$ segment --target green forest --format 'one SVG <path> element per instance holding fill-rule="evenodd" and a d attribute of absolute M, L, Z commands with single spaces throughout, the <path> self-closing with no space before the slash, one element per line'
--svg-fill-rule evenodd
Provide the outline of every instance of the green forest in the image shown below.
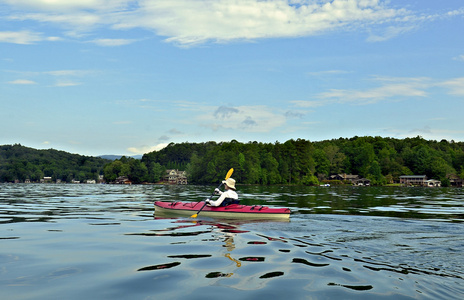
<path fill-rule="evenodd" d="M 45 177 L 51 177 L 54 182 L 58 179 L 64 182 L 92 180 L 98 180 L 99 175 L 103 175 L 103 167 L 111 161 L 105 159 L 94 157 L 78 155 L 52 149 L 44 150 L 39 150 L 23 146 L 19 144 L 7 145 L 0 146 L 0 182 L 13 182 L 15 181 L 24 182 L 29 179 L 32 182 L 38 182 Z"/>
<path fill-rule="evenodd" d="M 68 182 L 71 178 L 88 179 L 103 174 L 108 183 L 121 176 L 127 177 L 134 183 L 155 183 L 161 180 L 167 169 L 186 170 L 190 184 L 208 184 L 220 182 L 230 168 L 234 168 L 233 176 L 240 184 L 260 184 L 264 185 L 287 184 L 318 185 L 329 180 L 332 174 L 355 174 L 370 180 L 372 185 L 382 185 L 398 182 L 400 175 L 426 175 L 429 179 L 439 179 L 444 187 L 449 185 L 449 178 L 464 178 L 464 142 L 426 140 L 419 136 L 412 138 L 401 139 L 380 137 L 355 137 L 312 142 L 302 139 L 271 143 L 250 142 L 244 143 L 233 140 L 229 142 L 181 143 L 172 143 L 162 150 L 144 154 L 141 160 L 125 157 L 113 161 L 71 154 L 55 150 L 35 150 L 17 145 L 0 147 L 0 181 L 8 182 L 27 179 L 36 180 L 43 176 L 48 176 Z"/>
<path fill-rule="evenodd" d="M 117 164 L 126 165 L 126 170 L 133 169 L 139 174 L 135 177 L 126 172 L 129 177 L 136 182 L 147 181 L 155 182 L 160 179 L 165 169 L 177 169 L 187 171 L 189 183 L 200 184 L 218 183 L 230 168 L 234 168 L 233 177 L 241 184 L 294 184 L 317 185 L 329 179 L 331 174 L 354 174 L 370 179 L 372 185 L 383 185 L 399 181 L 400 175 L 425 175 L 429 178 L 441 180 L 443 186 L 449 185 L 450 176 L 464 178 L 464 143 L 444 140 L 440 141 L 427 140 L 419 137 L 401 139 L 378 137 L 363 137 L 343 138 L 313 142 L 304 139 L 290 140 L 283 143 L 265 143 L 255 142 L 241 143 L 234 140 L 229 142 L 183 143 L 172 143 L 162 150 L 145 154 L 141 161 L 141 165 L 130 166 L 132 160 L 114 162 L 105 167 L 105 177 L 118 175 L 107 171 L 111 171 L 109 166 Z"/>

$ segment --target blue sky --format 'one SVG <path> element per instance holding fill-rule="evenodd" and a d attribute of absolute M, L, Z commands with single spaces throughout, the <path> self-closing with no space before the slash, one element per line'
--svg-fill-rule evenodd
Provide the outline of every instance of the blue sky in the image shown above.
<path fill-rule="evenodd" d="M 140 1 L 118 0 L 0 0 L 0 144 L 19 144 L 40 149 L 52 148 L 85 155 L 119 154 L 136 155 L 159 149 L 171 142 L 241 141 L 278 142 L 300 138 L 314 141 L 353 136 L 413 137 L 419 135 L 427 139 L 464 141 L 464 2 L 460 0 L 331 0 L 148 0 Z"/>

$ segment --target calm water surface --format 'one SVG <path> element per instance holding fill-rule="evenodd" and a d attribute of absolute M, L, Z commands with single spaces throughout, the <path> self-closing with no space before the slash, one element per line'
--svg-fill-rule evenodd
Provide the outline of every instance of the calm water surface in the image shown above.
<path fill-rule="evenodd" d="M 90 185 L 0 184 L 0 299 L 260 299 L 267 296 L 279 299 L 464 299 L 464 193 L 462 189 L 391 188 L 361 187 L 239 187 L 239 193 L 244 204 L 261 204 L 290 207 L 293 212 L 289 222 L 240 221 L 205 218 L 157 218 L 153 208 L 153 200 L 177 201 L 182 200 L 200 201 L 210 195 L 214 187 L 202 186 L 134 186 Z"/>

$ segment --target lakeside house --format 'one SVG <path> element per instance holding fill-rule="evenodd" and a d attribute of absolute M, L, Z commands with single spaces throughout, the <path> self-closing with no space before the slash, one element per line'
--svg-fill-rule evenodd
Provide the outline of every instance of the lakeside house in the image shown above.
<path fill-rule="evenodd" d="M 372 181 L 366 178 L 361 178 L 361 176 L 352 174 L 348 174 L 342 173 L 344 174 L 336 174 L 329 176 L 330 180 L 337 180 L 343 182 L 348 182 L 354 185 L 359 186 L 370 186 L 371 182 Z"/>
<path fill-rule="evenodd" d="M 348 181 L 353 183 L 353 181 L 360 179 L 360 176 L 358 175 L 348 174 L 342 173 L 344 174 L 338 174 L 332 175 L 330 176 L 330 180 L 337 180 L 344 181 Z"/>
<path fill-rule="evenodd" d="M 120 176 L 117 178 L 116 179 L 114 183 L 117 184 L 126 184 L 131 185 L 132 183 L 128 178 L 127 176 Z"/>
<path fill-rule="evenodd" d="M 168 169 L 163 177 L 163 181 L 168 183 L 171 184 L 185 185 L 188 183 L 187 180 L 187 175 L 185 171 L 180 171 L 176 169 Z"/>
<path fill-rule="evenodd" d="M 428 179 L 426 175 L 404 175 L 400 176 L 400 184 L 410 186 L 416 186 L 435 187 L 440 187 L 441 185 L 441 181 L 434 179 Z"/>
<path fill-rule="evenodd" d="M 462 187 L 463 185 L 463 179 L 462 179 L 458 176 L 455 174 L 448 174 L 447 177 L 450 183 L 450 186 L 455 187 Z"/>
<path fill-rule="evenodd" d="M 41 183 L 51 183 L 52 181 L 52 177 L 47 176 L 45 177 L 44 177 L 41 179 L 40 180 Z"/>
<path fill-rule="evenodd" d="M 425 186 L 427 180 L 427 176 L 425 175 L 403 175 L 401 176 L 400 177 L 400 184 L 405 185 L 421 186 Z"/>
<path fill-rule="evenodd" d="M 441 187 L 441 181 L 433 179 L 430 179 L 425 182 L 427 187 Z"/>
<path fill-rule="evenodd" d="M 353 183 L 354 185 L 361 186 L 370 186 L 371 182 L 372 181 L 366 178 L 359 178 L 361 179 L 354 180 Z"/>
<path fill-rule="evenodd" d="M 344 174 L 338 174 L 332 175 L 330 176 L 330 180 L 338 180 L 343 182 L 347 181 L 351 183 L 356 183 L 354 182 L 362 178 L 358 175 L 348 174 L 342 173 Z"/>

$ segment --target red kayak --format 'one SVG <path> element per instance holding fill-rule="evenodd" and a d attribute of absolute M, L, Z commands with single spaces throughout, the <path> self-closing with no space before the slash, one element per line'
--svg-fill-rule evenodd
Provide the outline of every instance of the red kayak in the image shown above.
<path fill-rule="evenodd" d="M 224 207 L 215 207 L 205 206 L 199 215 L 203 216 L 229 218 L 242 218 L 265 219 L 288 219 L 291 213 L 290 209 L 286 208 L 271 208 L 266 206 L 256 205 L 248 206 L 250 205 L 232 204 Z M 166 214 L 173 214 L 187 216 L 191 216 L 197 213 L 203 206 L 205 202 L 169 202 L 157 201 L 154 203 L 155 207 L 155 215 Z"/>

